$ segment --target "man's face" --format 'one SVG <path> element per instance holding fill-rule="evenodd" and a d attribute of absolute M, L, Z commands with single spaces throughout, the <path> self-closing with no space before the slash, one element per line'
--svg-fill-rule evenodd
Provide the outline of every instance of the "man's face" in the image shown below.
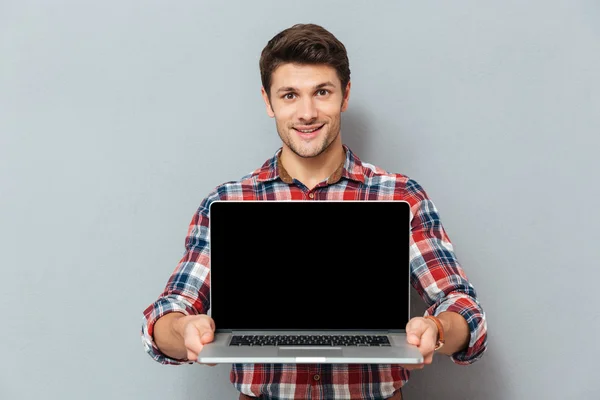
<path fill-rule="evenodd" d="M 284 145 L 297 155 L 304 158 L 316 157 L 322 153 L 339 137 L 340 129 L 341 113 L 347 109 L 350 90 L 350 82 L 346 88 L 346 93 L 342 95 L 341 83 L 334 68 L 324 65 L 303 65 L 287 63 L 280 66 L 273 72 L 269 98 L 263 87 L 262 93 L 266 106 L 268 115 L 276 120 L 277 131 Z"/>

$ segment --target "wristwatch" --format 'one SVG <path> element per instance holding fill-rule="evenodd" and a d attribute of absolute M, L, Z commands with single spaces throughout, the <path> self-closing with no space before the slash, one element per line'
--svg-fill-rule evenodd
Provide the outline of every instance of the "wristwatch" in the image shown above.
<path fill-rule="evenodd" d="M 439 349 L 443 346 L 445 342 L 444 335 L 444 331 L 443 326 L 440 320 L 436 317 L 431 315 L 428 315 L 423 318 L 432 320 L 436 325 L 438 330 L 438 336 L 435 348 L 434 350 L 438 350 Z"/>

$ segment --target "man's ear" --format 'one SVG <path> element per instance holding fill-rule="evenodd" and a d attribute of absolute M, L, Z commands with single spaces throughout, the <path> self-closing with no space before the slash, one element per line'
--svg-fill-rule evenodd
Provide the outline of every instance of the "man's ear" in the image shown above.
<path fill-rule="evenodd" d="M 344 98 L 342 103 L 341 110 L 343 113 L 348 107 L 348 103 L 350 95 L 351 87 L 351 82 L 349 81 L 346 86 L 345 92 L 344 94 Z"/>
<path fill-rule="evenodd" d="M 271 106 L 268 94 L 267 93 L 264 88 L 265 87 L 261 87 L 261 94 L 265 103 L 266 107 L 266 111 L 269 117 L 274 118 L 275 115 Z"/>

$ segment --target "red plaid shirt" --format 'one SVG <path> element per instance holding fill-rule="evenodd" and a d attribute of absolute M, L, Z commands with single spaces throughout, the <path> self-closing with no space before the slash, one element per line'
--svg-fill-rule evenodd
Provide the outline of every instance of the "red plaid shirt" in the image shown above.
<path fill-rule="evenodd" d="M 410 254 L 411 283 L 428 306 L 426 313 L 436 315 L 444 311 L 455 311 L 466 319 L 470 332 L 470 342 L 465 350 L 452 355 L 451 359 L 458 364 L 470 364 L 479 359 L 486 349 L 487 335 L 485 315 L 478 301 L 474 287 L 468 280 L 454 253 L 452 245 L 442 225 L 436 208 L 423 189 L 416 181 L 400 174 L 389 173 L 378 167 L 362 161 L 345 145 L 346 161 L 326 180 L 311 189 L 290 177 L 279 162 L 280 149 L 258 169 L 238 181 L 224 183 L 213 190 L 203 201 L 191 221 L 185 243 L 185 253 L 168 281 L 163 293 L 144 312 L 141 335 L 144 348 L 154 360 L 163 364 L 182 364 L 188 361 L 169 358 L 161 353 L 153 339 L 153 328 L 157 319 L 170 312 L 189 314 L 207 313 L 209 306 L 209 206 L 215 200 L 405 200 L 410 203 L 412 212 Z M 294 364 L 233 364 L 229 378 L 236 389 L 251 396 L 263 395 L 280 399 L 371 399 L 388 398 L 409 379 L 410 371 L 396 365 Z"/>

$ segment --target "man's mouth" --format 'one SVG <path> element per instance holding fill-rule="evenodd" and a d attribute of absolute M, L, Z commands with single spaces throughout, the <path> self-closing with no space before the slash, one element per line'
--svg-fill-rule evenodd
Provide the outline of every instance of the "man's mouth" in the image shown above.
<path fill-rule="evenodd" d="M 293 128 L 297 131 L 302 134 L 308 135 L 318 131 L 325 125 L 323 123 L 322 125 L 312 126 L 297 126 Z"/>

